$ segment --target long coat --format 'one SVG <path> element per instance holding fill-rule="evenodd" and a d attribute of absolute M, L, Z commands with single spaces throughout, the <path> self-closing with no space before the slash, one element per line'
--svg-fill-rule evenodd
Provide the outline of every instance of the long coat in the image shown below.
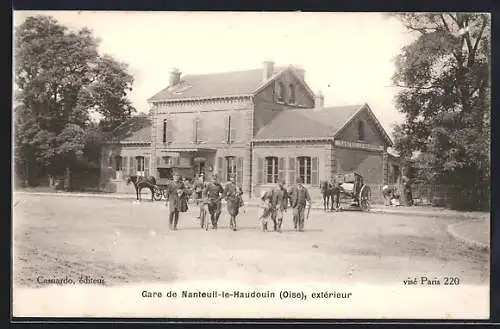
<path fill-rule="evenodd" d="M 290 204 L 292 208 L 296 208 L 299 206 L 305 206 L 307 200 L 309 203 L 311 199 L 308 191 L 303 185 L 301 189 L 299 189 L 298 185 L 292 187 L 289 194 Z"/>
<path fill-rule="evenodd" d="M 181 211 L 181 206 L 184 201 L 185 195 L 185 188 L 183 183 L 179 182 L 180 183 L 171 182 L 167 187 L 167 192 L 166 197 L 169 207 L 169 209 L 171 212 L 175 210 L 180 211 Z"/>
<path fill-rule="evenodd" d="M 229 182 L 225 187 L 223 195 L 227 202 L 227 206 L 228 212 L 231 216 L 237 216 L 239 212 L 239 209 L 242 204 L 241 194 L 241 190 L 237 185 L 232 182 Z"/>

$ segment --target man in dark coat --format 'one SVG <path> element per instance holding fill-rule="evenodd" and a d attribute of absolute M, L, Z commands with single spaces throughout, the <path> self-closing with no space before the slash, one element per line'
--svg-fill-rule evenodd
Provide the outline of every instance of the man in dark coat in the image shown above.
<path fill-rule="evenodd" d="M 180 180 L 180 176 L 176 173 L 174 177 L 172 182 L 168 184 L 166 191 L 166 204 L 169 208 L 169 230 L 177 230 L 177 226 L 179 218 L 179 212 L 181 211 L 182 203 L 185 197 L 184 185 Z"/>
<path fill-rule="evenodd" d="M 224 190 L 220 183 L 218 181 L 217 175 L 214 175 L 212 181 L 207 184 L 205 188 L 204 195 L 206 195 L 207 200 L 208 204 L 208 209 L 211 216 L 211 220 L 213 228 L 217 230 L 217 225 L 221 212 L 221 203 L 222 197 Z"/>
<path fill-rule="evenodd" d="M 274 225 L 274 231 L 281 232 L 281 228 L 284 215 L 288 207 L 289 196 L 287 191 L 284 186 L 285 186 L 285 181 L 279 181 L 274 188 L 266 192 L 264 196 L 260 199 L 265 202 L 267 201 L 269 206 L 270 215 Z"/>
<path fill-rule="evenodd" d="M 293 215 L 294 227 L 296 231 L 303 232 L 304 226 L 304 215 L 306 207 L 310 205 L 311 199 L 308 191 L 303 185 L 303 181 L 299 176 L 296 180 L 297 184 L 291 188 L 289 192 L 289 196 L 290 204 L 293 209 Z"/>
<path fill-rule="evenodd" d="M 341 184 L 343 181 L 338 177 L 333 177 L 330 182 L 331 194 L 331 200 L 332 202 L 330 211 L 336 210 L 337 211 L 341 210 L 340 209 L 340 200 L 341 188 Z"/>
<path fill-rule="evenodd" d="M 243 205 L 242 194 L 242 189 L 236 185 L 234 175 L 231 175 L 230 180 L 226 185 L 224 189 L 224 197 L 227 203 L 227 207 L 228 213 L 230 217 L 230 227 L 233 231 L 237 231 L 236 221 L 236 217 L 239 212 L 239 208 Z"/>

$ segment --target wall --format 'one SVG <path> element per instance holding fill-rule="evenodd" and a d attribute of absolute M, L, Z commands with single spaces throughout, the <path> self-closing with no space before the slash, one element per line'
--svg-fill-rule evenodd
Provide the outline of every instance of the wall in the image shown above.
<path fill-rule="evenodd" d="M 309 189 L 312 198 L 318 198 L 320 195 L 319 186 L 319 182 L 328 178 L 330 174 L 329 170 L 327 166 L 331 158 L 331 153 L 332 149 L 330 143 L 320 143 L 303 142 L 299 143 L 255 143 L 252 155 L 252 165 L 254 169 L 254 175 L 257 176 L 257 171 L 259 158 L 263 159 L 268 156 L 274 156 L 285 159 L 284 166 L 284 177 L 287 188 L 296 183 L 294 178 L 291 182 L 291 177 L 289 169 L 289 158 L 294 158 L 300 156 L 318 157 L 318 182 L 315 186 L 311 185 L 306 185 Z M 273 184 L 258 184 L 256 176 L 252 181 L 252 197 L 258 197 L 262 188 L 266 189 L 275 185 Z"/>
<path fill-rule="evenodd" d="M 349 141 L 358 142 L 358 122 L 363 121 L 365 138 L 363 142 L 365 143 L 384 146 L 385 142 L 381 134 L 376 125 L 370 117 L 366 110 L 363 110 L 356 116 L 352 122 L 341 131 L 336 137 L 336 139 L 344 140 Z"/>
<path fill-rule="evenodd" d="M 288 70 L 278 77 L 275 82 L 266 87 L 256 95 L 254 100 L 255 106 L 254 121 L 253 132 L 255 134 L 265 125 L 269 122 L 282 110 L 286 107 L 301 107 L 312 108 L 314 105 L 314 96 L 309 94 L 306 89 L 299 80 L 296 79 Z M 296 104 L 289 104 L 286 98 L 284 102 L 279 102 L 275 93 L 275 87 L 278 82 L 282 82 L 286 86 L 292 83 L 295 87 L 295 96 Z"/>
<path fill-rule="evenodd" d="M 342 173 L 355 171 L 362 175 L 366 184 L 383 184 L 382 152 L 341 148 L 337 147 L 335 148 L 336 158 L 336 169 L 337 173 Z"/>
<path fill-rule="evenodd" d="M 240 182 L 244 191 L 250 193 L 251 168 L 250 163 L 250 143 L 252 135 L 253 104 L 250 97 L 221 100 L 193 101 L 161 104 L 155 104 L 155 127 L 152 134 L 152 140 L 156 141 L 154 146 L 153 153 L 160 157 L 169 149 L 187 149 L 200 148 L 214 150 L 201 153 L 191 153 L 192 157 L 199 156 L 206 157 L 215 172 L 219 171 L 218 165 L 220 157 L 233 156 L 239 158 L 243 166 L 239 172 L 242 177 Z M 163 144 L 163 119 L 169 120 L 173 127 L 172 142 Z M 200 120 L 200 144 L 193 144 L 194 119 L 198 116 Z M 231 124 L 233 132 L 233 141 L 228 145 L 227 140 L 226 118 L 231 115 Z M 151 166 L 152 172 L 156 172 L 156 161 Z"/>
<path fill-rule="evenodd" d="M 125 181 L 128 176 L 136 174 L 136 156 L 145 156 L 145 165 L 149 165 L 151 162 L 151 150 L 150 145 L 146 144 L 120 145 L 110 145 L 108 144 L 102 148 L 101 157 L 101 180 L 100 184 L 102 189 L 109 192 L 126 193 L 136 193 L 132 185 L 126 185 Z M 121 177 L 116 175 L 115 166 L 115 156 L 121 156 L 123 159 Z M 151 175 L 151 171 L 146 168 L 145 175 Z"/>

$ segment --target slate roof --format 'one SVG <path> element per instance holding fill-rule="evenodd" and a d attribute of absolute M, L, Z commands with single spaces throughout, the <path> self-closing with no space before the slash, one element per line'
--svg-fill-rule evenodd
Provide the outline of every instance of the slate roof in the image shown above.
<path fill-rule="evenodd" d="M 254 70 L 237 71 L 197 75 L 186 75 L 181 78 L 181 82 L 172 88 L 168 87 L 151 97 L 148 101 L 168 100 L 173 99 L 204 98 L 245 95 L 251 95 L 264 83 L 263 78 L 263 69 L 252 69 Z M 268 82 L 287 67 L 274 67 L 274 75 L 268 79 Z"/>
<path fill-rule="evenodd" d="M 124 122 L 119 126 L 115 129 L 113 133 L 115 141 L 126 142 L 149 143 L 151 142 L 151 118 L 147 115 L 137 115 Z"/>
<path fill-rule="evenodd" d="M 312 138 L 318 138 L 333 137 L 348 121 L 357 111 L 361 109 L 365 105 L 351 105 L 353 106 L 330 107 L 324 108 L 320 110 L 316 110 L 311 108 L 305 109 L 285 109 L 270 122 L 259 130 L 253 140 L 274 139 L 289 139 Z"/>

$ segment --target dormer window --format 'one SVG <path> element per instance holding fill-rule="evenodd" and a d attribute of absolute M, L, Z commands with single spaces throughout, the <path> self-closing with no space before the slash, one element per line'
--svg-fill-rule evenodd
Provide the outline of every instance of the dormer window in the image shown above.
<path fill-rule="evenodd" d="M 359 141 L 363 141 L 365 140 L 364 127 L 364 123 L 361 121 L 359 121 L 358 124 L 358 139 Z"/>
<path fill-rule="evenodd" d="M 277 82 L 275 88 L 276 101 L 280 102 L 284 102 L 285 100 L 285 94 L 286 92 L 284 84 L 281 82 Z"/>
<path fill-rule="evenodd" d="M 291 104 L 295 104 L 295 89 L 293 84 L 290 84 L 289 87 L 289 93 L 290 91 L 289 99 L 289 103 Z"/>

